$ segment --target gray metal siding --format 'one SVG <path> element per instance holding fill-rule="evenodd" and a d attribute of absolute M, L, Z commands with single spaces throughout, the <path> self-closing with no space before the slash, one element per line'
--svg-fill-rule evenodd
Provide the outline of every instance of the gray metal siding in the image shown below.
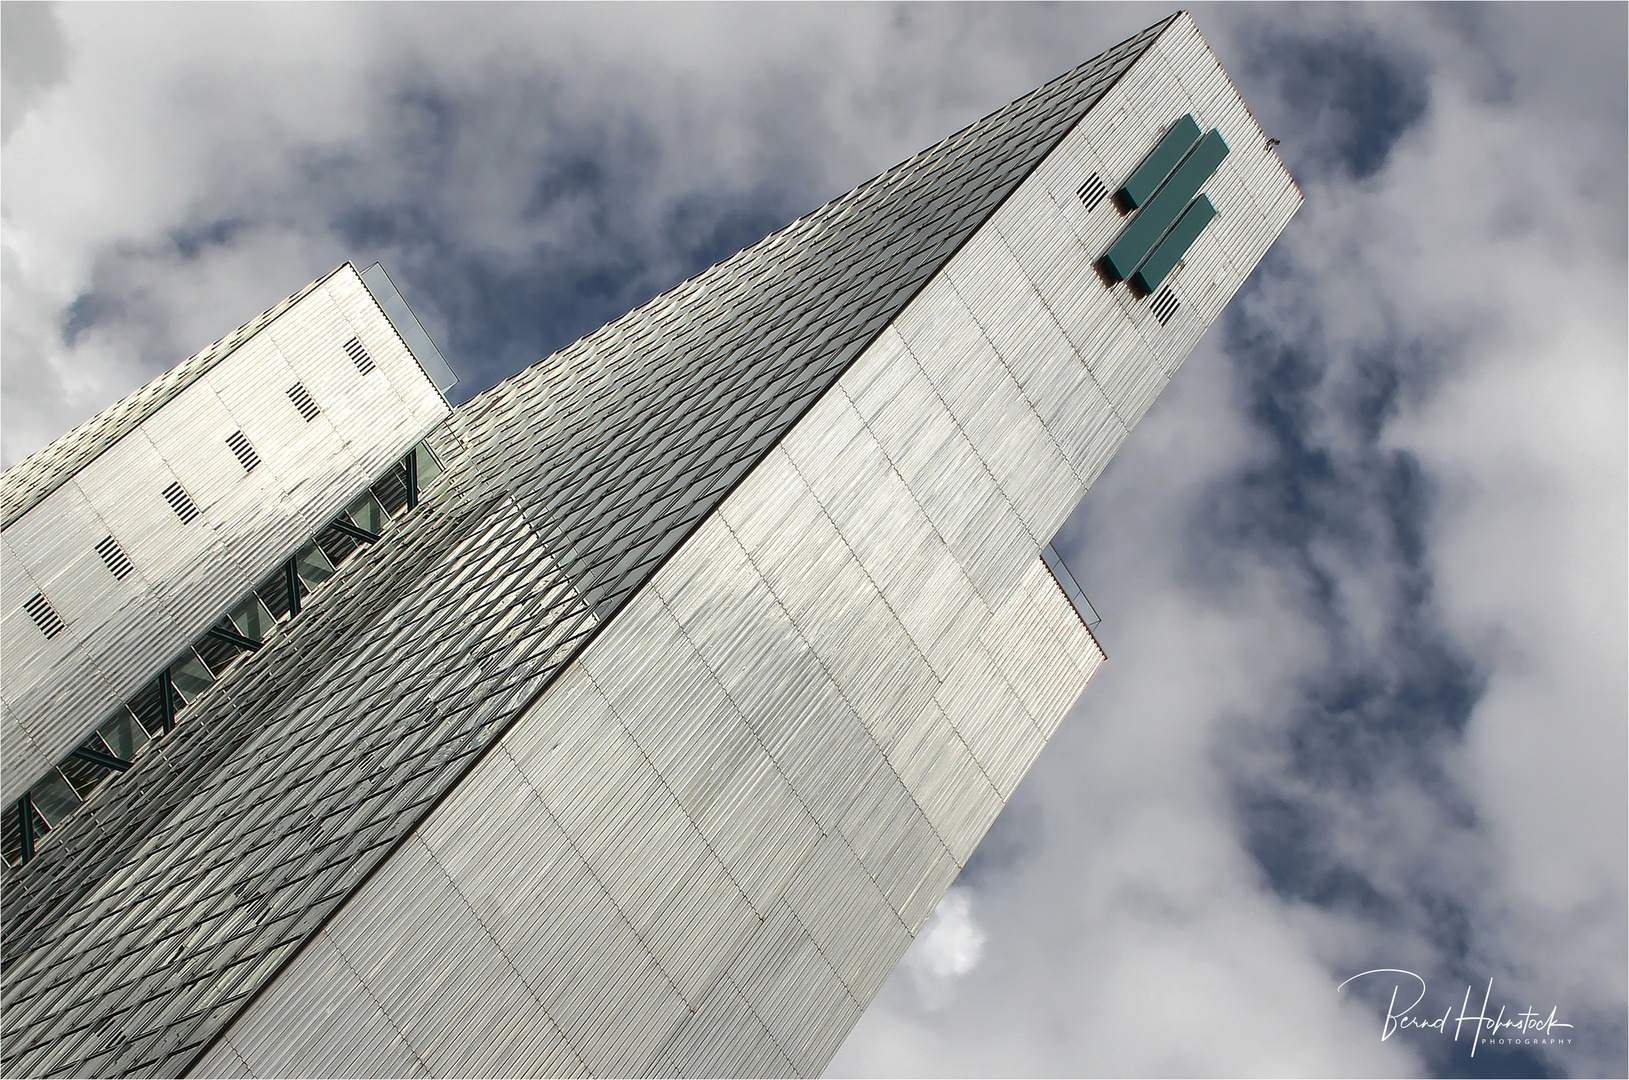
<path fill-rule="evenodd" d="M 4 626 L 6 719 L 5 742 L 36 750 L 7 760 L 0 798 L 9 804 L 293 550 L 305 542 L 447 413 L 448 405 L 414 361 L 348 264 L 279 310 L 252 335 L 145 411 L 140 419 L 7 525 L 5 555 L 39 584 L 16 603 L 41 590 L 68 622 L 68 631 L 46 641 L 8 595 Z M 134 572 L 115 580 L 93 548 L 111 534 L 133 562 Z M 353 334 L 367 339 L 380 367 L 371 376 L 360 376 L 340 347 Z M 199 518 L 184 524 L 160 493 L 178 482 L 200 509 Z M 324 412 L 308 423 L 284 393 L 298 379 L 308 387 Z M 223 440 L 237 430 L 255 447 L 262 463 L 248 473 Z"/>

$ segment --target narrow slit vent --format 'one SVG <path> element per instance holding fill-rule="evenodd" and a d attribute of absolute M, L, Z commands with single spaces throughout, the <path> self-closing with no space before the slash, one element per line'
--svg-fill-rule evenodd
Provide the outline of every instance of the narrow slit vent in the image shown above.
<path fill-rule="evenodd" d="M 357 337 L 353 337 L 344 345 L 344 349 L 356 365 L 360 373 L 365 375 L 374 370 L 375 364 Z"/>
<path fill-rule="evenodd" d="M 1161 325 L 1166 325 L 1179 306 L 1179 302 L 1170 288 L 1166 287 L 1160 291 L 1151 305 L 1151 310 Z"/>
<path fill-rule="evenodd" d="M 301 382 L 297 382 L 286 391 L 287 395 L 305 420 L 309 422 L 319 414 L 320 409 Z"/>
<path fill-rule="evenodd" d="M 1108 190 L 1100 175 L 1094 173 L 1077 190 L 1077 194 L 1089 212 L 1095 209 L 1108 194 Z"/>
<path fill-rule="evenodd" d="M 188 494 L 179 483 L 175 482 L 165 488 L 162 494 L 174 511 L 184 524 L 188 524 L 198 516 L 199 510 Z"/>
<path fill-rule="evenodd" d="M 252 471 L 261 461 L 245 435 L 240 430 L 227 437 L 225 441 L 237 457 L 246 472 Z"/>
<path fill-rule="evenodd" d="M 95 546 L 95 550 L 116 578 L 120 581 L 132 571 L 133 565 L 114 537 L 110 534 Z"/>
<path fill-rule="evenodd" d="M 65 627 L 65 623 L 57 611 L 43 595 L 37 593 L 23 606 L 47 639 L 53 638 Z"/>

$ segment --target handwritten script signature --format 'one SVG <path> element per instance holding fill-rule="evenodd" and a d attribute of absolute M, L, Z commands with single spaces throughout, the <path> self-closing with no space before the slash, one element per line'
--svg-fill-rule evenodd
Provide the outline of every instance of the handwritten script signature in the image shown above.
<path fill-rule="evenodd" d="M 1344 991 L 1349 984 L 1370 976 L 1392 975 L 1404 977 L 1395 983 L 1382 1027 L 1381 1042 L 1386 1041 L 1399 1030 L 1414 1029 L 1434 1030 L 1445 1035 L 1452 1021 L 1455 1042 L 1459 1041 L 1463 1029 L 1469 1024 L 1470 1052 L 1474 1058 L 1478 1043 L 1507 1042 L 1536 1043 L 1542 1041 L 1571 1042 L 1571 1038 L 1555 1036 L 1556 1029 L 1571 1029 L 1573 1025 L 1556 1020 L 1557 1007 L 1552 1007 L 1548 1016 L 1543 1016 L 1531 1007 L 1506 1019 L 1506 1007 L 1500 1006 L 1495 1016 L 1488 1016 L 1493 981 L 1489 979 L 1480 1010 L 1475 1014 L 1470 1014 L 1469 1005 L 1473 988 L 1468 985 L 1458 1018 L 1454 1017 L 1451 1005 L 1439 1019 L 1413 1015 L 1413 1011 L 1425 997 L 1426 983 L 1421 976 L 1403 969 L 1373 969 L 1353 976 L 1338 985 L 1337 992 Z M 1417 984 L 1418 992 L 1412 1001 L 1399 1010 L 1397 1004 L 1403 981 L 1410 981 L 1411 989 Z"/>

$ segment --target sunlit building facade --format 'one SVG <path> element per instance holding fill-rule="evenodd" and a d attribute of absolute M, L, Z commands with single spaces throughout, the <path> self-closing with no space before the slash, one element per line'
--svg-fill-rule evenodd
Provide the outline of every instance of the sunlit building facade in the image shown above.
<path fill-rule="evenodd" d="M 1089 604 L 1048 542 L 1301 203 L 1298 192 L 1187 15 L 1176 15 L 1018 100 L 457 408 L 441 396 L 453 377 L 381 271 L 342 267 L 5 474 L 5 1067 L 27 1075 L 816 1075 L 825 1067 L 1102 661 Z"/>

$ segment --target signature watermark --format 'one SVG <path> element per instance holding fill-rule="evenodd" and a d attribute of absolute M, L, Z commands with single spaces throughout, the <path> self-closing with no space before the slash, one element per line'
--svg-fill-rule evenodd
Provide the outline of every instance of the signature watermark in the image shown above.
<path fill-rule="evenodd" d="M 1350 977 L 1336 988 L 1341 993 L 1352 983 L 1373 976 L 1401 976 L 1394 984 L 1381 1031 L 1382 1043 L 1401 1030 L 1433 1030 L 1447 1036 L 1451 1025 L 1455 1043 L 1465 1034 L 1470 1043 L 1470 1054 L 1474 1057 L 1478 1045 L 1516 1046 L 1571 1044 L 1571 1035 L 1558 1035 L 1560 1028 L 1570 1032 L 1573 1025 L 1557 1021 L 1558 1007 L 1552 1007 L 1547 1017 L 1533 1008 L 1506 1016 L 1507 1006 L 1499 1006 L 1495 1015 L 1489 1015 L 1493 980 L 1489 979 L 1479 1011 L 1471 1012 L 1472 986 L 1468 984 L 1457 1018 L 1452 1005 L 1439 1017 L 1417 1014 L 1416 1010 L 1425 997 L 1427 984 L 1421 976 L 1403 969 L 1373 969 Z M 1397 1000 L 1418 988 L 1413 1000 L 1399 1010 Z M 1401 990 L 1406 982 L 1411 991 Z"/>

